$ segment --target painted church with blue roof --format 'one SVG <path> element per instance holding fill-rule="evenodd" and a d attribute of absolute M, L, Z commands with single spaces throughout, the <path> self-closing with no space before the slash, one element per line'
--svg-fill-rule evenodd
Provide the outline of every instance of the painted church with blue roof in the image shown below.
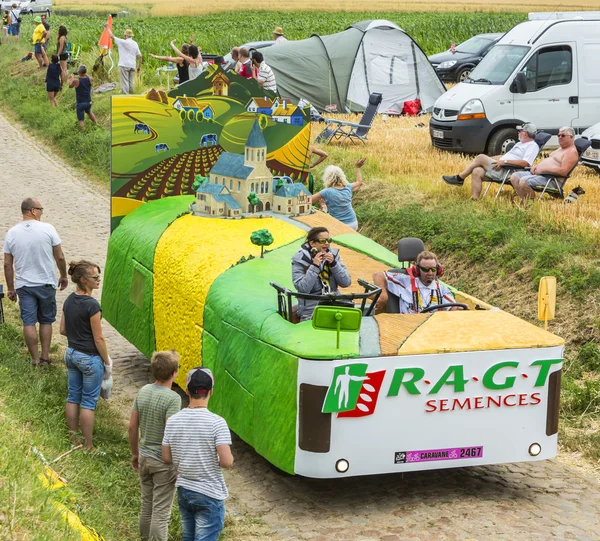
<path fill-rule="evenodd" d="M 275 179 L 266 164 L 267 145 L 258 121 L 255 120 L 245 145 L 243 155 L 223 151 L 209 173 L 208 181 L 201 184 L 196 191 L 195 214 L 219 217 L 239 217 L 243 214 L 270 211 L 281 214 L 305 214 L 311 211 L 311 194 L 303 184 Z"/>

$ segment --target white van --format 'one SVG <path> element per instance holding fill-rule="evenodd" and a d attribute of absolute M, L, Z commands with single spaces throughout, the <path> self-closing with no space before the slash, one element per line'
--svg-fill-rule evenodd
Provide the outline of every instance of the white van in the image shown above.
<path fill-rule="evenodd" d="M 474 70 L 467 81 L 460 83 L 441 96 L 435 103 L 430 124 L 431 143 L 437 148 L 468 153 L 504 154 L 518 140 L 516 126 L 525 122 L 533 122 L 539 130 L 556 135 L 561 126 L 572 126 L 578 134 L 600 120 L 600 12 L 572 12 L 548 14 L 529 14 L 529 20 L 516 26 L 503 36 Z M 553 136 L 549 144 L 557 144 L 557 139 Z"/>
<path fill-rule="evenodd" d="M 43 13 L 50 16 L 52 9 L 52 0 L 22 0 L 20 1 L 10 0 L 1 2 L 1 9 L 11 11 L 13 2 L 17 4 L 16 10 L 20 12 L 20 16 L 37 13 Z"/>

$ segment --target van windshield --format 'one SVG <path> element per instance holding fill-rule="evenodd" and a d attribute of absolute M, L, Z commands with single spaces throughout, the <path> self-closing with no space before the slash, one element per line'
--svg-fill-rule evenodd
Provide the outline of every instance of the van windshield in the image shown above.
<path fill-rule="evenodd" d="M 482 84 L 503 85 L 509 77 L 515 70 L 529 50 L 529 47 L 512 45 L 495 45 L 471 73 L 469 78 L 464 82 L 471 83 Z"/>

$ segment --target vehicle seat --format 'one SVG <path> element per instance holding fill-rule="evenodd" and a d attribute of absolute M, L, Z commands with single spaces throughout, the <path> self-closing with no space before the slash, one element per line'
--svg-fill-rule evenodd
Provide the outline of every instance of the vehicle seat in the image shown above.
<path fill-rule="evenodd" d="M 411 237 L 398 240 L 398 260 L 405 265 L 404 267 L 389 269 L 389 272 L 395 272 L 403 274 L 407 274 L 406 266 L 416 261 L 418 254 L 425 250 L 424 242 L 420 239 Z M 399 297 L 388 291 L 388 298 L 386 306 L 386 313 L 399 313 Z"/>

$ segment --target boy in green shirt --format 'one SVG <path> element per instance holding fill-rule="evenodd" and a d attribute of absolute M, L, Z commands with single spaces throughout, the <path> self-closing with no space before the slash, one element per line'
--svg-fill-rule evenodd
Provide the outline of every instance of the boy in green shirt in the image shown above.
<path fill-rule="evenodd" d="M 167 419 L 181 410 L 181 397 L 170 389 L 177 375 L 179 366 L 179 355 L 174 351 L 154 352 L 151 361 L 151 370 L 156 382 L 143 386 L 134 401 L 129 424 L 129 438 L 132 457 L 132 468 L 140 474 L 141 495 L 140 532 L 142 541 L 168 541 L 168 528 L 175 488 L 176 474 L 174 467 L 163 462 L 162 457 L 162 440 Z"/>

